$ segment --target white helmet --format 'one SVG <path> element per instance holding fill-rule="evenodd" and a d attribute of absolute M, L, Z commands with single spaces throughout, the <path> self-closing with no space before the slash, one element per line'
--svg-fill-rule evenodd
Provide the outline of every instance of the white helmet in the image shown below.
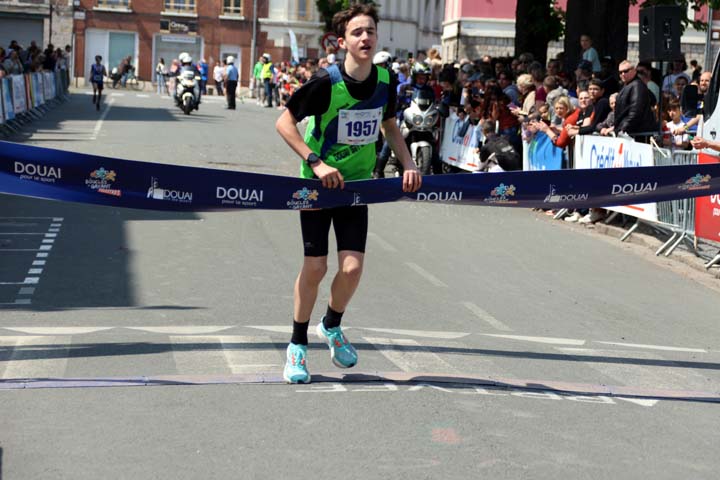
<path fill-rule="evenodd" d="M 271 59 L 271 55 L 269 53 L 265 53 L 262 55 L 265 59 L 266 57 L 266 60 L 270 61 Z"/>
<path fill-rule="evenodd" d="M 178 60 L 182 63 L 186 63 L 186 58 L 190 55 L 186 52 L 181 52 L 178 57 Z"/>
<path fill-rule="evenodd" d="M 228 56 L 226 59 L 226 63 L 229 64 L 233 64 L 235 60 L 234 56 Z"/>
<path fill-rule="evenodd" d="M 392 57 L 391 57 L 390 53 L 389 53 L 385 51 L 381 51 L 376 53 L 373 59 L 373 63 L 377 65 L 378 64 L 384 64 L 391 61 Z"/>

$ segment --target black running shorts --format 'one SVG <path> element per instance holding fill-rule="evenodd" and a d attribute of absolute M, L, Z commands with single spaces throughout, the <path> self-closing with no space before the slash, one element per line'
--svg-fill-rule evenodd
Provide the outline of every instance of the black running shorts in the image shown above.
<path fill-rule="evenodd" d="M 330 225 L 333 224 L 337 245 L 337 251 L 349 250 L 364 253 L 366 242 L 368 226 L 368 209 L 366 205 L 360 205 L 314 210 L 306 210 L 300 211 L 300 216 L 304 250 L 304 255 L 310 257 L 320 257 L 328 255 L 328 240 Z"/>

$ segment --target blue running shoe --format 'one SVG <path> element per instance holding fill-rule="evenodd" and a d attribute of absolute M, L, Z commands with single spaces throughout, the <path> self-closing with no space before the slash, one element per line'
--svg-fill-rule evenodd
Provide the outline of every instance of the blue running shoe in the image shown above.
<path fill-rule="evenodd" d="M 334 365 L 340 368 L 350 368 L 356 365 L 358 359 L 357 352 L 347 339 L 343 333 L 341 327 L 337 327 L 326 329 L 323 324 L 324 316 L 316 328 L 316 332 L 319 337 L 329 345 L 331 355 L 331 359 Z"/>
<path fill-rule="evenodd" d="M 284 368 L 283 376 L 286 381 L 291 384 L 306 383 L 310 383 L 311 377 L 307 368 L 307 346 L 290 343 L 287 348 L 286 357 L 286 364 Z"/>

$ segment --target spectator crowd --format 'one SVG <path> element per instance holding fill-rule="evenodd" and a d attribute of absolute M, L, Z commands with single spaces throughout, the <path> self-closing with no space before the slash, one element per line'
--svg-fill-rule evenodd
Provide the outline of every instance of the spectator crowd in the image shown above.
<path fill-rule="evenodd" d="M 67 71 L 72 46 L 68 45 L 64 48 L 55 48 L 52 44 L 48 44 L 45 50 L 38 47 L 35 41 L 31 41 L 27 48 L 19 44 L 16 40 L 12 40 L 7 48 L 0 46 L 0 78 L 11 75 L 48 71 L 52 72 L 61 70 Z"/>

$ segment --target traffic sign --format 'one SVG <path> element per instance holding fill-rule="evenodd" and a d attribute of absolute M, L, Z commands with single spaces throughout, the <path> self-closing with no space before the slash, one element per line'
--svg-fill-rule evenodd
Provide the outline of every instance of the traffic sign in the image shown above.
<path fill-rule="evenodd" d="M 329 32 L 324 34 L 321 40 L 321 45 L 323 50 L 327 50 L 328 46 L 332 46 L 337 52 L 338 48 L 338 39 L 337 35 L 333 32 Z"/>

